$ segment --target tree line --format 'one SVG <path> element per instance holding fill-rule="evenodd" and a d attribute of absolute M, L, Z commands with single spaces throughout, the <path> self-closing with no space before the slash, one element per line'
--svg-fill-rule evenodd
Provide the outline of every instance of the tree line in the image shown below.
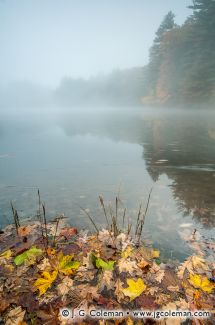
<path fill-rule="evenodd" d="M 182 26 L 178 26 L 174 20 L 175 16 L 171 11 L 167 14 L 158 29 L 152 46 L 150 50 L 150 59 L 145 76 L 144 93 L 143 103 L 159 103 L 157 104 L 176 103 L 180 104 L 189 103 L 214 103 L 215 99 L 215 4 L 215 0 L 194 0 L 192 5 L 188 7 L 193 11 L 191 16 L 187 18 Z"/>

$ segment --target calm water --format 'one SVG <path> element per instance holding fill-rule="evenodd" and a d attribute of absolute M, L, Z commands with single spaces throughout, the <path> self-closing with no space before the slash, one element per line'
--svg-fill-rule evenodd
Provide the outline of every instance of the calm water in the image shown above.
<path fill-rule="evenodd" d="M 23 217 L 34 215 L 37 208 L 37 188 L 39 188 L 50 218 L 62 212 L 69 218 L 71 224 L 80 228 L 90 228 L 89 220 L 80 211 L 80 206 L 89 209 L 92 216 L 101 226 L 105 224 L 104 218 L 98 203 L 98 195 L 102 194 L 107 202 L 114 201 L 114 196 L 119 192 L 124 205 L 128 208 L 128 216 L 131 221 L 136 219 L 139 204 L 146 202 L 149 191 L 153 187 L 149 211 L 146 219 L 144 236 L 147 240 L 151 240 L 160 248 L 164 255 L 183 258 L 190 253 L 189 249 L 181 238 L 180 233 L 195 228 L 208 237 L 214 237 L 215 213 L 215 114 L 211 112 L 183 112 L 146 109 L 138 110 L 131 107 L 130 112 L 116 110 L 95 112 L 89 110 L 78 113 L 65 112 L 21 114 L 0 114 L 0 227 L 11 221 L 10 201 L 12 200 L 15 206 Z"/>

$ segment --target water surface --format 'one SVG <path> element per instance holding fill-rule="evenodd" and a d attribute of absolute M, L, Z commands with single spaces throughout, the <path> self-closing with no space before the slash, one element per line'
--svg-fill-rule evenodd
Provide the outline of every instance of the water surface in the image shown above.
<path fill-rule="evenodd" d="M 205 111 L 188 111 L 141 109 L 131 108 L 127 110 L 114 108 L 108 111 L 102 110 L 61 111 L 47 112 L 0 114 L 0 222 L 2 226 L 11 221 L 10 201 L 12 201 L 22 217 L 33 216 L 37 208 L 37 188 L 46 204 L 49 219 L 60 213 L 65 213 L 72 225 L 81 228 L 91 228 L 89 221 L 79 208 L 87 208 L 101 228 L 106 222 L 98 203 L 98 195 L 103 195 L 107 202 L 114 201 L 114 196 L 119 193 L 122 201 L 128 210 L 128 217 L 130 221 L 136 220 L 139 203 L 146 204 L 148 193 L 153 188 L 149 209 L 145 224 L 144 238 L 151 240 L 160 248 L 164 255 L 179 258 L 185 257 L 191 252 L 179 234 L 190 229 L 198 229 L 206 236 L 210 238 L 214 236 L 215 214 L 215 113 Z"/>

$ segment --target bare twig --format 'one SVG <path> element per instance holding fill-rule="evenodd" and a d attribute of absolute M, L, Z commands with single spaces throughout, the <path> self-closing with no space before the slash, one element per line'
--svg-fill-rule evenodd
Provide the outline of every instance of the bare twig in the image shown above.
<path fill-rule="evenodd" d="M 137 243 L 139 246 L 140 240 L 140 239 L 142 232 L 145 221 L 146 215 L 148 211 L 149 204 L 152 191 L 152 187 L 151 189 L 148 196 L 146 208 L 141 221 L 140 220 L 140 224 L 138 228 L 139 228 L 138 237 Z"/>
<path fill-rule="evenodd" d="M 49 243 L 48 237 L 47 226 L 46 213 L 45 204 L 42 204 L 43 216 L 43 220 L 45 228 L 45 233 L 46 243 L 47 248 Z"/>
<path fill-rule="evenodd" d="M 124 208 L 122 220 L 123 220 L 123 229 L 124 227 L 125 222 L 126 208 Z"/>
<path fill-rule="evenodd" d="M 17 210 L 15 209 L 12 203 L 12 201 L 9 203 L 11 203 L 12 213 L 13 213 L 14 221 L 16 229 L 17 234 L 18 236 L 18 229 L 20 226 L 19 218 Z"/>
<path fill-rule="evenodd" d="M 136 227 L 135 231 L 135 235 L 136 237 L 139 228 L 140 222 L 140 217 L 142 208 L 142 204 L 140 204 L 137 218 Z"/>
<path fill-rule="evenodd" d="M 99 233 L 99 232 L 98 228 L 93 220 L 88 212 L 83 208 L 79 206 L 82 211 L 86 214 L 93 225 L 96 230 L 97 233 Z"/>
<path fill-rule="evenodd" d="M 106 210 L 103 198 L 102 196 L 99 196 L 100 203 L 103 209 L 106 220 L 106 222 L 109 229 L 109 223 Z"/>

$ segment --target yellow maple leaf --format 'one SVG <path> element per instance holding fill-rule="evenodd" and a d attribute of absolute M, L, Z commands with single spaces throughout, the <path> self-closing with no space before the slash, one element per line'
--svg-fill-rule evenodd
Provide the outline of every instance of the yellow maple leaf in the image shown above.
<path fill-rule="evenodd" d="M 158 250 L 152 250 L 152 258 L 159 258 L 160 254 L 160 251 Z"/>
<path fill-rule="evenodd" d="M 13 252 L 9 249 L 10 250 L 7 250 L 3 253 L 0 255 L 0 259 L 9 259 L 11 257 L 12 253 Z"/>
<path fill-rule="evenodd" d="M 202 276 L 197 274 L 192 275 L 191 273 L 190 276 L 189 282 L 196 288 L 200 288 L 201 290 L 205 292 L 210 293 L 215 289 L 215 284 L 209 281 L 207 277 L 206 276 Z"/>
<path fill-rule="evenodd" d="M 80 264 L 80 262 L 76 261 L 73 260 L 74 256 L 75 255 L 64 255 L 62 254 L 64 253 L 60 252 L 57 257 L 57 261 L 56 270 L 59 272 L 64 274 L 65 275 L 70 275 L 74 274 L 75 271 L 79 268 Z"/>
<path fill-rule="evenodd" d="M 122 250 L 121 256 L 122 258 L 126 258 L 130 256 L 132 251 L 133 251 L 133 248 L 130 246 L 128 246 L 123 252 Z"/>
<path fill-rule="evenodd" d="M 129 317 L 126 321 L 126 325 L 133 325 L 134 324 L 133 320 Z"/>
<path fill-rule="evenodd" d="M 58 273 L 57 271 L 53 271 L 52 273 L 46 272 L 48 271 L 44 271 L 42 274 L 42 277 L 37 279 L 34 284 L 35 287 L 39 290 L 39 294 L 40 296 L 45 293 L 48 289 L 48 287 L 49 289 L 56 278 Z"/>
<path fill-rule="evenodd" d="M 122 289 L 122 291 L 126 297 L 127 296 L 130 297 L 130 301 L 134 300 L 137 297 L 146 289 L 146 285 L 145 285 L 143 280 L 140 278 L 138 278 L 137 281 L 136 281 L 132 279 L 127 279 L 127 283 L 128 287 L 124 289 Z"/>

